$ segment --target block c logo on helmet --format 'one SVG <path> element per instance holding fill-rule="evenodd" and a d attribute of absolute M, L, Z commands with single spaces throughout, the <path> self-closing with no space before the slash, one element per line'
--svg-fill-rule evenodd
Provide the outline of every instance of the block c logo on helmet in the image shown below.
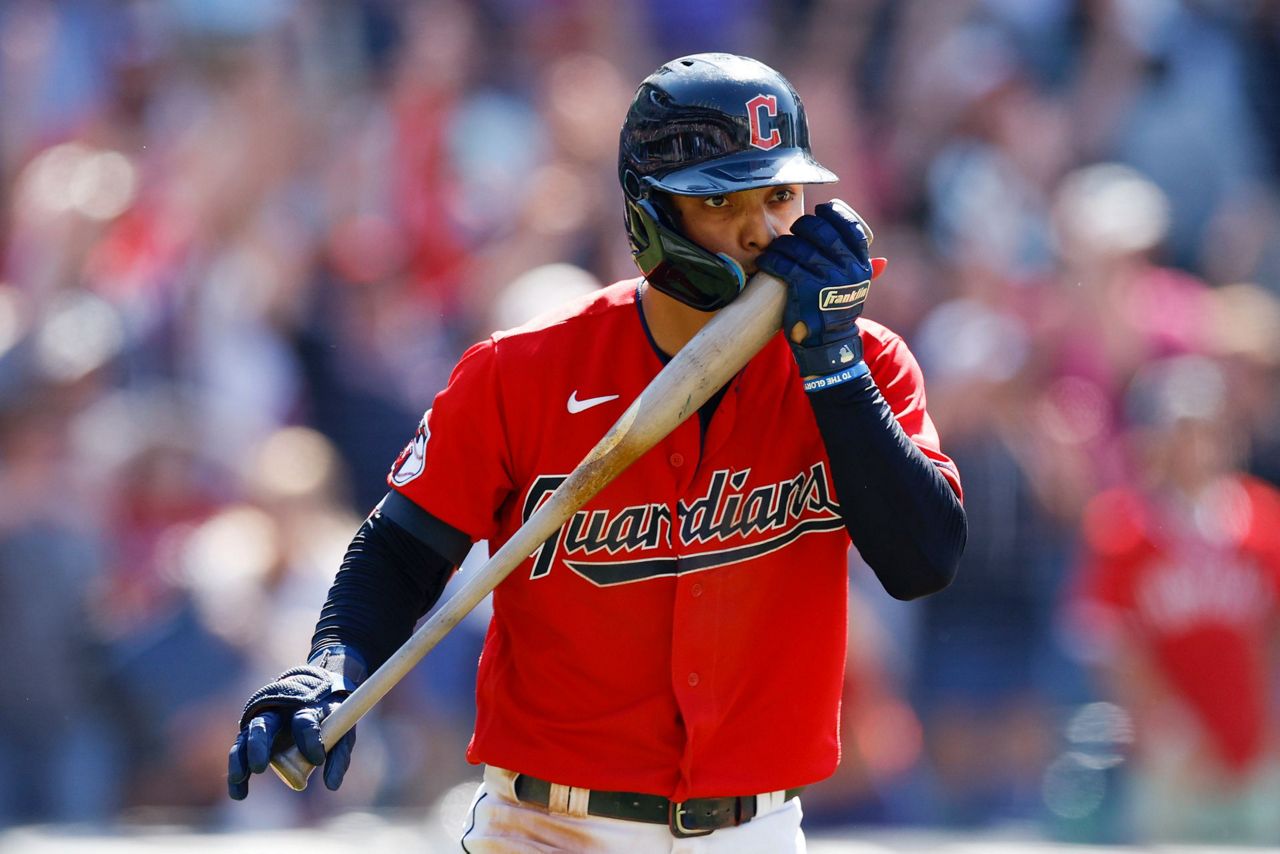
<path fill-rule="evenodd" d="M 768 138 L 764 136 L 763 131 L 764 122 L 761 117 L 761 109 L 770 118 L 776 117 L 778 113 L 777 99 L 775 95 L 761 93 L 749 100 L 746 104 L 750 128 L 750 145 L 763 150 L 769 150 L 781 144 L 781 135 L 777 127 L 771 127 Z"/>

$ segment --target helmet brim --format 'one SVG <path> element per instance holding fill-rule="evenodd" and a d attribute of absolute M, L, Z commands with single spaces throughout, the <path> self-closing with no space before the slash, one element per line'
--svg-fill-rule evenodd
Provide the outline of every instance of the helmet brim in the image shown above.
<path fill-rule="evenodd" d="M 797 147 L 774 152 L 754 151 L 742 152 L 680 169 L 662 176 L 651 176 L 643 180 L 651 187 L 673 194 L 693 196 L 710 196 L 763 187 L 791 184 L 815 184 L 836 182 L 838 177 L 820 164 L 807 152 Z"/>

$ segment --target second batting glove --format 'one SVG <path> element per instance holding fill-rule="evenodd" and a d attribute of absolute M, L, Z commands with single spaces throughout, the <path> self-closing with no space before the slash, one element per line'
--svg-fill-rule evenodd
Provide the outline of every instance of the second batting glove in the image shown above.
<path fill-rule="evenodd" d="M 339 787 L 350 763 L 356 732 L 353 726 L 327 754 L 320 737 L 320 724 L 367 675 L 367 668 L 361 656 L 349 647 L 334 646 L 314 654 L 307 665 L 288 669 L 274 681 L 255 692 L 248 700 L 242 713 L 239 733 L 230 751 L 228 765 L 228 789 L 232 799 L 240 800 L 246 797 L 251 774 L 264 772 L 275 752 L 296 744 L 305 759 L 315 766 L 324 765 L 324 784 L 333 791 Z"/>

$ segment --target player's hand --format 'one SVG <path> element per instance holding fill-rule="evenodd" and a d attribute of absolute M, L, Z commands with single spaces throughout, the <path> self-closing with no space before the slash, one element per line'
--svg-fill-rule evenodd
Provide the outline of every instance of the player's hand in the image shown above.
<path fill-rule="evenodd" d="M 788 283 L 788 296 L 782 322 L 802 376 L 829 376 L 862 361 L 862 349 L 856 322 L 862 311 L 871 280 L 884 269 L 885 259 L 869 257 L 870 230 L 858 214 L 841 200 L 817 205 L 814 213 L 802 216 L 792 225 L 791 234 L 776 237 L 756 261 L 758 268 Z"/>
<path fill-rule="evenodd" d="M 240 730 L 230 750 L 228 764 L 228 790 L 231 798 L 242 801 L 247 795 L 250 775 L 265 771 L 273 754 L 296 744 L 305 759 L 316 766 L 324 765 L 324 783 L 331 790 L 338 789 L 349 766 L 356 735 L 354 726 L 327 754 L 320 737 L 320 724 L 364 678 L 367 672 L 362 658 L 351 648 L 332 647 L 313 657 L 309 664 L 287 670 L 276 680 L 255 692 L 247 702 L 240 720 Z"/>

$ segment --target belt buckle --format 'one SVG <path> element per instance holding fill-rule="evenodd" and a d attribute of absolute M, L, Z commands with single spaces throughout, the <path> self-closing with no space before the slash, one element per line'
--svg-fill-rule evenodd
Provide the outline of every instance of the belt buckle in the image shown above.
<path fill-rule="evenodd" d="M 684 818 L 689 813 L 684 802 L 679 803 L 672 801 L 669 808 L 669 828 L 674 838 L 689 838 L 710 835 L 717 828 L 704 829 L 690 828 L 685 825 Z"/>

